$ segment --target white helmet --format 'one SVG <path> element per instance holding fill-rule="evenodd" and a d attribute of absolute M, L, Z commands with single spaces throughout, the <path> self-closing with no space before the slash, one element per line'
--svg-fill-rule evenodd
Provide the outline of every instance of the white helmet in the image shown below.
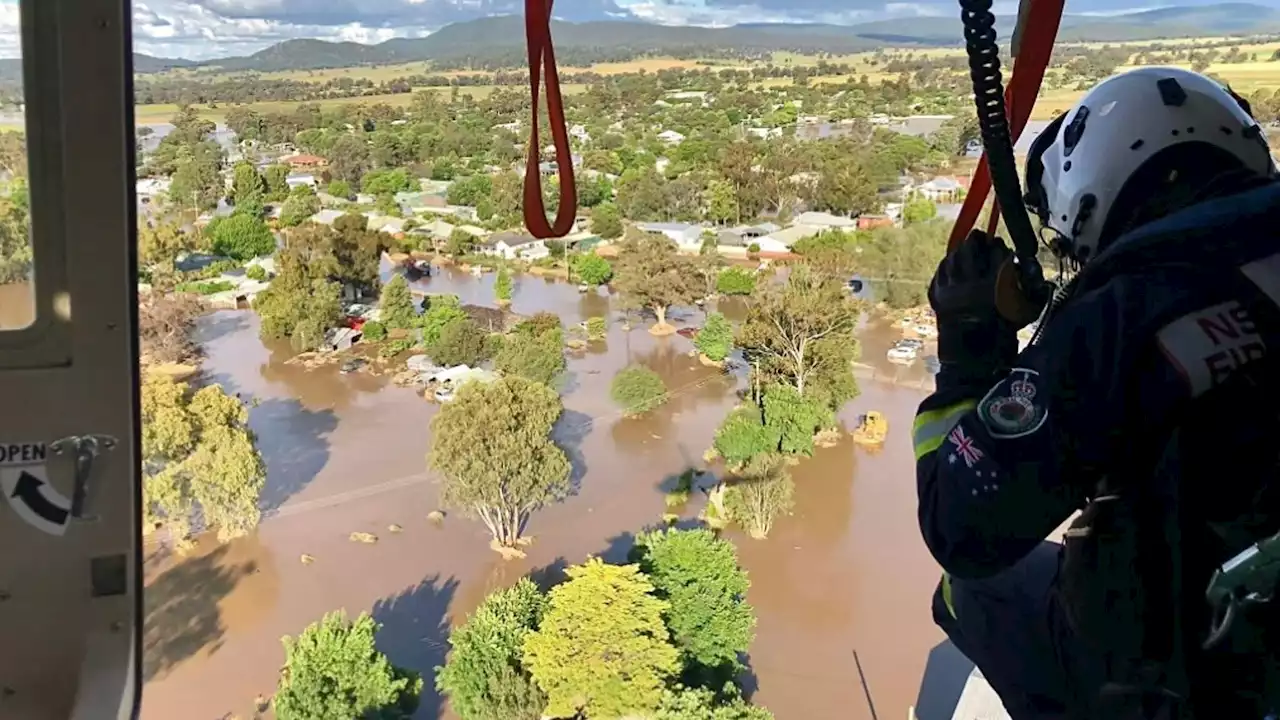
<path fill-rule="evenodd" d="M 1202 149 L 1261 177 L 1270 177 L 1277 171 L 1262 131 L 1240 98 L 1213 79 L 1191 71 L 1168 67 L 1145 67 L 1108 78 L 1093 88 L 1069 111 L 1049 125 L 1033 143 L 1026 165 L 1027 204 L 1039 217 L 1042 225 L 1056 233 L 1060 247 L 1081 263 L 1093 257 L 1120 231 L 1116 224 L 1108 224 L 1114 210 L 1133 211 L 1124 197 L 1117 203 L 1126 186 L 1152 158 L 1173 147 L 1197 145 Z M 1150 179 L 1140 175 L 1126 196 L 1129 200 L 1151 185 Z"/>

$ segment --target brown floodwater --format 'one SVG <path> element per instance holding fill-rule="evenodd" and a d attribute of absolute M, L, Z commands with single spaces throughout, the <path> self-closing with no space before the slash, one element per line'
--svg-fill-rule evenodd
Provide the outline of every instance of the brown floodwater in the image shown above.
<path fill-rule="evenodd" d="M 0 284 L 0 331 L 18 330 L 27 327 L 35 320 L 35 306 L 34 285 L 24 282 L 21 283 Z"/>
<path fill-rule="evenodd" d="M 432 669 L 446 658 L 448 627 L 462 621 L 487 593 L 528 573 L 544 579 L 592 554 L 622 561 L 636 531 L 660 522 L 664 487 L 689 466 L 700 465 L 721 418 L 734 406 L 742 379 L 700 366 L 684 337 L 653 338 L 640 327 L 626 333 L 605 292 L 580 294 L 570 285 L 522 275 L 516 278 L 513 311 L 555 311 L 568 323 L 606 314 L 611 319 L 608 340 L 570 358 L 557 437 L 574 462 L 575 496 L 535 514 L 527 530 L 534 540 L 524 560 L 505 562 L 490 550 L 483 525 L 452 514 L 438 527 L 427 521 L 438 491 L 424 465 L 435 406 L 379 376 L 286 364 L 288 346 L 260 342 L 254 313 L 222 310 L 203 319 L 198 334 L 207 349 L 206 377 L 257 402 L 249 415 L 268 468 L 264 521 L 255 536 L 221 546 L 207 541 L 182 560 L 150 546 L 147 593 L 146 670 L 142 717 L 155 720 L 220 718 L 230 713 L 251 716 L 255 695 L 272 693 L 283 657 L 280 636 L 296 633 L 328 611 L 370 612 L 383 624 L 378 643 L 394 662 L 420 670 L 429 679 L 418 718 L 454 718 L 431 688 Z M 759 616 L 758 635 L 749 655 L 755 699 L 782 720 L 870 718 L 852 654 L 857 650 L 880 716 L 901 718 L 916 701 L 928 653 L 943 637 L 930 621 L 929 598 L 939 572 L 919 538 L 909 428 L 916 406 L 932 383 L 921 363 L 906 369 L 882 360 L 892 336 L 875 323 L 862 329 L 861 395 L 840 413 L 847 428 L 868 408 L 884 411 L 892 428 L 885 448 L 872 454 L 846 440 L 796 465 L 797 507 L 763 541 L 729 530 L 752 581 L 749 599 Z M 612 373 L 628 363 L 642 363 L 658 371 L 675 393 L 672 401 L 646 418 L 623 419 L 607 396 Z M 481 278 L 450 272 L 415 283 L 420 291 L 457 293 L 466 302 L 491 303 L 493 274 Z M 690 307 L 668 315 L 677 324 L 701 323 L 702 311 Z M 705 498 L 696 492 L 681 517 L 695 519 Z M 352 543 L 347 537 L 354 531 L 374 533 L 377 544 Z M 741 318 L 741 302 L 726 302 L 725 313 Z"/>

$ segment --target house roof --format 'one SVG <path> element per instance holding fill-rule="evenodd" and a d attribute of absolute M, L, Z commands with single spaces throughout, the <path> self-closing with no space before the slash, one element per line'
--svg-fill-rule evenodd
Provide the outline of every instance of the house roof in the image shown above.
<path fill-rule="evenodd" d="M 961 186 L 954 178 L 948 177 L 937 177 L 921 185 L 922 189 L 945 192 L 958 190 Z"/>
<path fill-rule="evenodd" d="M 652 223 L 639 223 L 635 226 L 643 231 L 648 232 L 665 233 L 669 232 L 686 233 L 692 230 L 700 232 L 702 227 L 688 223 L 670 222 L 654 222 Z"/>
<path fill-rule="evenodd" d="M 309 218 L 313 222 L 326 225 L 332 225 L 337 219 L 345 214 L 344 211 L 332 209 L 323 209 Z"/>
<path fill-rule="evenodd" d="M 502 231 L 492 235 L 487 239 L 486 244 L 495 245 L 500 242 L 504 243 L 510 247 L 526 245 L 537 241 L 537 239 L 531 236 L 511 231 Z"/>
<path fill-rule="evenodd" d="M 818 225 L 797 224 L 770 234 L 767 237 L 772 239 L 787 247 L 791 246 L 795 243 L 805 238 L 814 236 L 822 232 L 828 228 Z M 849 221 L 853 224 L 857 221 Z"/>
<path fill-rule="evenodd" d="M 307 154 L 299 154 L 284 159 L 289 165 L 318 165 L 326 163 L 325 158 L 319 156 Z"/>
<path fill-rule="evenodd" d="M 837 216 L 825 212 L 809 211 L 800 214 L 796 219 L 796 225 L 805 225 L 827 227 L 851 227 L 856 225 L 856 220 L 846 217 Z"/>

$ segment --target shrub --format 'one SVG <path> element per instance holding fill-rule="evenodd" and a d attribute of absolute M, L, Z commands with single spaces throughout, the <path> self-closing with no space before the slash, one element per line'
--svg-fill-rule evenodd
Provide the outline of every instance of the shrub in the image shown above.
<path fill-rule="evenodd" d="M 717 292 L 726 295 L 748 295 L 754 291 L 756 283 L 756 273 L 743 268 L 731 267 L 722 271 L 717 278 L 716 287 Z"/>
<path fill-rule="evenodd" d="M 380 356 L 386 358 L 390 358 L 407 351 L 412 348 L 414 344 L 413 340 L 405 338 L 392 340 L 384 344 L 379 351 Z"/>
<path fill-rule="evenodd" d="M 604 258 L 592 253 L 588 253 L 577 257 L 574 270 L 583 284 L 594 286 L 598 286 L 608 282 L 612 278 L 613 269 L 610 263 Z"/>
<path fill-rule="evenodd" d="M 235 284 L 228 281 L 209 281 L 205 282 L 187 282 L 176 284 L 175 291 L 180 292 L 193 293 L 203 295 L 209 295 L 229 290 L 235 288 Z"/>
<path fill-rule="evenodd" d="M 663 381 L 657 373 L 642 365 L 631 365 L 616 373 L 611 385 L 611 397 L 623 410 L 626 416 L 637 416 L 657 408 L 667 401 L 667 390 Z"/>
<path fill-rule="evenodd" d="M 442 367 L 461 365 L 475 366 L 485 358 L 487 333 L 469 320 L 459 320 L 446 325 L 441 332 L 437 341 L 428 348 L 433 360 Z"/>
<path fill-rule="evenodd" d="M 566 364 L 563 351 L 564 342 L 563 333 L 558 326 L 535 336 L 518 332 L 503 341 L 502 346 L 495 358 L 495 366 L 506 375 L 517 375 L 549 386 L 565 368 Z"/>
<path fill-rule="evenodd" d="M 375 342 L 385 339 L 387 333 L 385 325 L 378 321 L 367 321 L 362 328 L 363 339 Z"/>
<path fill-rule="evenodd" d="M 587 335 L 590 340 L 601 340 L 605 338 L 607 334 L 607 326 L 605 318 L 601 317 L 591 317 L 586 322 L 586 327 Z"/>
<path fill-rule="evenodd" d="M 340 611 L 327 614 L 322 620 L 307 627 L 298 638 L 285 637 L 283 641 L 286 657 L 274 701 L 276 717 L 280 720 L 350 720 L 354 718 L 377 718 L 381 720 L 408 720 L 417 708 L 423 683 L 418 674 L 392 666 L 386 656 L 375 649 L 374 637 L 379 625 L 365 613 L 352 622 Z"/>
<path fill-rule="evenodd" d="M 260 265 L 255 264 L 247 267 L 246 272 L 246 278 L 257 281 L 264 281 L 268 279 L 267 271 Z"/>
<path fill-rule="evenodd" d="M 725 316 L 719 312 L 711 312 L 695 339 L 695 345 L 702 354 L 712 361 L 721 363 L 731 350 L 733 342 L 733 330 Z"/>
<path fill-rule="evenodd" d="M 793 505 L 794 483 L 787 470 L 784 458 L 777 455 L 760 455 L 751 461 L 728 486 L 724 499 L 725 507 L 731 518 L 745 529 L 753 539 L 763 539 L 769 534 L 776 518 L 789 513 Z"/>
<path fill-rule="evenodd" d="M 775 451 L 778 444 L 778 438 L 775 431 L 765 426 L 761 409 L 752 403 L 736 409 L 727 416 L 715 435 L 714 448 L 731 468 L 746 464 L 757 455 Z"/>
<path fill-rule="evenodd" d="M 758 254 L 761 250 L 761 246 L 757 243 L 751 243 L 748 247 L 748 252 L 751 254 Z"/>

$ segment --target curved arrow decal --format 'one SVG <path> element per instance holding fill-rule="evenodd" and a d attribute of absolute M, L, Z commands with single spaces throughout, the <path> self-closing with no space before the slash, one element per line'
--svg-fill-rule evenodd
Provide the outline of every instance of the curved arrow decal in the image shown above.
<path fill-rule="evenodd" d="M 25 522 L 46 533 L 57 536 L 64 535 L 70 516 L 70 501 L 59 493 L 48 481 L 44 464 L 18 461 L 11 464 L 0 464 L 0 488 L 9 504 Z"/>

